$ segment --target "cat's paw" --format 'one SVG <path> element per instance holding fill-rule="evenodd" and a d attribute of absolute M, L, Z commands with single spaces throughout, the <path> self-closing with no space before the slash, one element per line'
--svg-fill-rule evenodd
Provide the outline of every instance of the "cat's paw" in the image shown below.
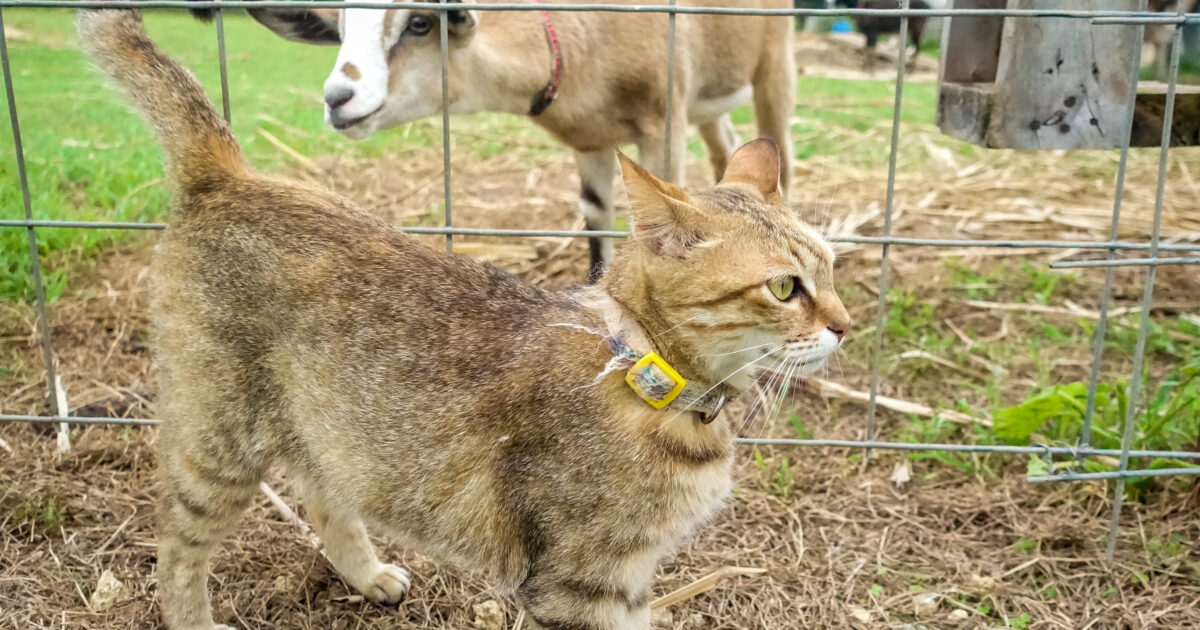
<path fill-rule="evenodd" d="M 375 603 L 387 606 L 392 606 L 397 604 L 401 601 L 411 585 L 411 581 L 408 571 L 396 565 L 386 563 L 379 572 L 370 580 L 369 584 L 362 592 L 367 599 Z"/>

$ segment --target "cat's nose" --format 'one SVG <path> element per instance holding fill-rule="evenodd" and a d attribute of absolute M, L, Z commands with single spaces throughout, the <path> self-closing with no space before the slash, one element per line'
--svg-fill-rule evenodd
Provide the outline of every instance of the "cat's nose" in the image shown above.
<path fill-rule="evenodd" d="M 828 330 L 837 336 L 839 343 L 843 340 L 849 329 L 852 323 L 849 317 L 846 317 L 827 325 Z"/>

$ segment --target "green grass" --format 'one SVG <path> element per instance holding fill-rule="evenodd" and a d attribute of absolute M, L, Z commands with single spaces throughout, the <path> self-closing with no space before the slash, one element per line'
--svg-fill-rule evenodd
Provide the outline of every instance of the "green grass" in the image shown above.
<path fill-rule="evenodd" d="M 894 80 L 852 80 L 817 77 L 798 77 L 797 109 L 792 119 L 792 129 L 797 141 L 794 147 L 796 158 L 803 159 L 827 153 L 830 142 L 836 142 L 840 132 L 877 131 L 883 144 L 873 146 L 860 142 L 846 150 L 839 149 L 839 162 L 863 168 L 872 168 L 887 163 L 886 144 L 891 125 L 895 91 Z M 937 88 L 935 83 L 905 83 L 900 119 L 902 124 L 932 125 L 936 108 Z M 743 106 L 733 112 L 732 119 L 738 125 L 753 125 L 754 113 L 751 107 Z M 697 156 L 700 145 L 696 144 Z"/>
<path fill-rule="evenodd" d="M 951 258 L 945 262 L 946 276 L 928 286 L 897 286 L 889 293 L 885 358 L 918 351 L 939 357 L 962 370 L 923 360 L 884 359 L 883 368 L 892 382 L 925 384 L 934 400 L 944 391 L 939 407 L 992 418 L 994 429 L 976 425 L 966 427 L 938 418 L 910 417 L 892 429 L 886 438 L 906 442 L 967 442 L 979 444 L 1048 444 L 1064 446 L 1076 443 L 1081 435 L 1087 400 L 1086 371 L 1065 379 L 1061 364 L 1090 358 L 1095 331 L 1093 319 L 1048 317 L 1033 313 L 1012 315 L 1006 335 L 996 336 L 995 329 L 977 330 L 967 323 L 960 331 L 973 341 L 969 346 L 943 322 L 962 316 L 949 311 L 954 300 L 960 299 L 1043 306 L 1081 299 L 1097 290 L 1077 273 L 1055 271 L 1025 261 L 997 263 L 982 269 Z M 1200 325 L 1186 318 L 1167 318 L 1149 323 L 1142 390 L 1134 410 L 1133 449 L 1195 451 L 1200 430 Z M 1090 442 L 1097 448 L 1120 449 L 1123 427 L 1131 405 L 1126 393 L 1138 334 L 1138 316 L 1110 318 Z M 949 470 L 972 474 L 992 472 L 998 466 L 996 457 L 934 452 L 909 454 L 909 459 L 943 464 L 915 474 L 934 478 Z M 1037 476 L 1069 468 L 1095 472 L 1115 469 L 1115 458 L 1092 458 L 1083 462 L 1034 458 L 1029 463 L 1028 473 Z M 868 344 L 854 344 L 844 349 L 851 361 L 864 366 L 868 360 Z M 1126 487 L 1133 498 L 1155 486 L 1153 478 L 1130 480 Z M 1159 459 L 1134 462 L 1152 468 L 1193 466 L 1189 461 Z"/>
<path fill-rule="evenodd" d="M 1181 59 L 1179 71 L 1179 83 L 1193 85 L 1200 84 L 1200 63 L 1186 59 Z M 1145 65 L 1139 69 L 1139 81 L 1155 81 L 1159 80 L 1157 73 L 1157 64 Z"/>

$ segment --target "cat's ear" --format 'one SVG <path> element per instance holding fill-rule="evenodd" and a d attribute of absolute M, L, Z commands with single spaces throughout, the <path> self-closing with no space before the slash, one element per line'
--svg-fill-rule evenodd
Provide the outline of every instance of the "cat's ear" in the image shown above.
<path fill-rule="evenodd" d="M 693 247 L 703 240 L 702 227 L 704 222 L 702 212 L 694 206 L 690 197 L 684 190 L 672 184 L 660 180 L 618 151 L 618 156 L 626 191 L 634 217 L 633 234 L 634 240 L 644 245 L 654 254 L 666 257 L 682 258 Z"/>
<path fill-rule="evenodd" d="M 721 181 L 718 185 L 723 186 L 738 184 L 751 187 L 762 195 L 765 201 L 776 203 L 783 201 L 780 186 L 780 176 L 782 165 L 778 144 L 767 138 L 759 138 L 743 145 L 734 152 L 729 161 Z"/>

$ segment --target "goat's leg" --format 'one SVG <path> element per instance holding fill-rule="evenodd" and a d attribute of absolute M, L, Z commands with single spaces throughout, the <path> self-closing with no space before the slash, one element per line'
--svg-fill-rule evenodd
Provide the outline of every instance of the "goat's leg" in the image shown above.
<path fill-rule="evenodd" d="M 713 169 L 715 181 L 719 182 L 723 177 L 730 156 L 740 143 L 740 139 L 733 125 L 729 115 L 726 114 L 718 118 L 698 125 L 699 132 L 706 145 L 709 159 Z"/>
<path fill-rule="evenodd" d="M 873 74 L 874 70 L 874 58 L 879 37 L 879 33 L 869 30 L 864 32 L 866 39 L 866 43 L 864 49 L 863 69 Z"/>
<path fill-rule="evenodd" d="M 612 230 L 614 226 L 615 211 L 613 197 L 613 181 L 616 170 L 616 159 L 612 150 L 602 150 L 593 152 L 576 152 L 575 156 L 581 182 L 581 194 L 579 206 L 588 230 Z M 589 237 L 590 261 L 588 280 L 592 284 L 602 275 L 605 268 L 612 260 L 615 250 L 612 238 Z"/>
<path fill-rule="evenodd" d="M 672 103 L 671 138 L 667 139 L 665 121 L 660 133 L 645 136 L 637 141 L 640 164 L 660 179 L 679 186 L 684 186 L 687 155 L 686 144 L 688 120 L 686 110 L 686 105 L 683 100 L 683 82 L 677 78 L 675 96 Z"/>
<path fill-rule="evenodd" d="M 910 21 L 909 29 L 910 27 L 909 37 L 913 48 L 913 52 L 906 60 L 906 72 L 912 72 L 916 70 L 921 49 L 921 41 L 924 24 Z M 906 42 L 904 47 L 908 48 Z"/>
<path fill-rule="evenodd" d="M 773 58 L 762 64 L 754 79 L 754 103 L 759 135 L 773 140 L 778 146 L 781 157 L 780 184 L 785 200 L 792 174 L 793 149 L 790 130 L 791 118 L 795 108 L 796 90 L 796 73 L 794 60 L 789 49 L 782 51 L 776 51 Z"/>
<path fill-rule="evenodd" d="M 1156 81 L 1166 81 L 1168 73 L 1169 65 L 1170 46 L 1171 46 L 1170 40 L 1156 42 L 1154 48 L 1155 59 L 1154 62 L 1154 72 Z"/>

